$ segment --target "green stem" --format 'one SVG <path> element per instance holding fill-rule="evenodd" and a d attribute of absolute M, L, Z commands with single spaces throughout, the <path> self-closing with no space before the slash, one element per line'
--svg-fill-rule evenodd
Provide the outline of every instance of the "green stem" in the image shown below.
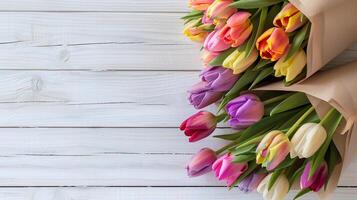
<path fill-rule="evenodd" d="M 242 147 L 248 146 L 249 145 L 258 143 L 263 139 L 265 135 L 261 135 L 261 136 L 256 137 L 243 143 L 238 146 L 239 147 L 241 148 Z"/>
<path fill-rule="evenodd" d="M 291 93 L 286 93 L 288 94 L 284 94 L 270 99 L 264 101 L 263 104 L 266 105 L 267 105 L 281 101 L 285 99 L 291 95 Z"/>
<path fill-rule="evenodd" d="M 298 119 L 288 131 L 286 134 L 290 139 L 293 135 L 293 134 L 303 121 L 315 110 L 313 106 L 312 106 Z"/>
<path fill-rule="evenodd" d="M 225 119 L 227 115 L 226 113 L 224 113 L 217 115 L 216 118 L 217 123 L 218 123 Z"/>
<path fill-rule="evenodd" d="M 233 142 L 223 147 L 216 151 L 216 155 L 218 155 L 235 146 L 236 144 L 237 146 L 237 142 Z"/>

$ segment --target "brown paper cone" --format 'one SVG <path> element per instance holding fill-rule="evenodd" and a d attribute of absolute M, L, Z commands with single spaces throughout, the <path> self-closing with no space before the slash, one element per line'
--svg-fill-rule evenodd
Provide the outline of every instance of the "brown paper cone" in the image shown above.
<path fill-rule="evenodd" d="M 337 167 L 330 181 L 326 191 L 319 194 L 321 199 L 329 199 L 332 193 L 336 187 L 341 174 L 351 161 L 352 157 L 357 151 L 357 124 L 355 127 L 357 112 L 357 62 L 353 62 L 342 66 L 324 71 L 322 71 L 303 82 L 286 88 L 282 83 L 277 82 L 257 89 L 258 90 L 269 90 L 292 91 L 298 91 L 307 94 L 311 102 L 320 116 L 323 116 L 331 107 L 335 107 L 344 117 L 345 121 L 338 129 L 335 134 L 334 141 L 343 159 L 342 166 Z"/>
<path fill-rule="evenodd" d="M 307 50 L 307 78 L 309 77 L 319 70 L 329 62 L 352 44 L 357 41 L 357 21 L 355 15 L 357 8 L 357 0 L 290 0 L 290 2 L 300 10 L 309 19 L 312 24 Z"/>

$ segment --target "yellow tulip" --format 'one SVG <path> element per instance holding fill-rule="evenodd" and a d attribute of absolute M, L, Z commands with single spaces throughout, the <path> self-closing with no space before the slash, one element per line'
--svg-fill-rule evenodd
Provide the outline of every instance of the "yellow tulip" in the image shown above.
<path fill-rule="evenodd" d="M 198 20 L 193 20 L 188 23 L 184 26 L 183 34 L 187 37 L 193 41 L 198 42 L 203 42 L 207 36 L 209 32 L 204 29 L 204 25 L 201 25 L 197 26 L 197 24 L 202 20 L 200 19 L 196 19 Z"/>
<path fill-rule="evenodd" d="M 251 52 L 250 56 L 246 57 L 247 53 L 246 51 L 240 51 L 236 50 L 232 53 L 225 59 L 223 63 L 223 67 L 227 68 L 232 69 L 234 74 L 239 74 L 243 72 L 253 64 L 256 60 L 258 56 L 258 51 L 255 49 L 253 49 L 252 54 Z"/>
<path fill-rule="evenodd" d="M 276 27 L 279 27 L 284 28 L 285 31 L 289 33 L 294 31 L 304 25 L 307 20 L 304 16 L 295 6 L 290 3 L 288 3 L 278 14 L 275 18 L 273 22 Z"/>
<path fill-rule="evenodd" d="M 291 81 L 299 75 L 303 70 L 307 62 L 307 58 L 306 54 L 303 49 L 300 49 L 292 56 L 287 60 L 285 59 L 287 55 L 286 53 L 274 66 L 275 74 L 276 77 L 286 76 L 286 80 L 287 82 Z"/>

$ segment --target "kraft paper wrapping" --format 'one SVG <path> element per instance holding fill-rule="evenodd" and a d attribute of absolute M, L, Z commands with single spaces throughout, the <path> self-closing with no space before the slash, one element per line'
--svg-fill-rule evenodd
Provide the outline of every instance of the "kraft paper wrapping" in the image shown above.
<path fill-rule="evenodd" d="M 325 200 L 330 198 L 338 183 L 340 176 L 349 164 L 354 155 L 357 153 L 357 126 L 356 122 L 357 110 L 357 62 L 353 62 L 342 66 L 319 72 L 302 83 L 299 83 L 289 87 L 284 87 L 284 85 L 278 82 L 256 89 L 259 90 L 268 90 L 295 91 L 304 92 L 309 98 L 311 102 L 320 116 L 323 116 L 331 107 L 335 107 L 343 116 L 345 120 L 339 127 L 334 136 L 334 141 L 344 161 L 335 170 L 330 180 L 326 191 L 320 193 L 319 195 L 321 199 Z"/>
<path fill-rule="evenodd" d="M 310 21 L 312 25 L 307 49 L 307 74 L 306 78 L 308 78 L 324 66 L 331 60 L 352 44 L 357 41 L 357 21 L 355 15 L 357 8 L 357 0 L 290 0 L 290 2 L 302 12 Z"/>

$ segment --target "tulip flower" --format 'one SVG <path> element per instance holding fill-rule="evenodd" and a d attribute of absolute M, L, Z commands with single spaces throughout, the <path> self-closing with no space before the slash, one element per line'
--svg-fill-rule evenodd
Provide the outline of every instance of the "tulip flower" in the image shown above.
<path fill-rule="evenodd" d="M 287 32 L 289 33 L 294 31 L 302 26 L 306 22 L 306 18 L 304 16 L 293 4 L 289 3 L 283 7 L 283 8 L 277 15 L 273 21 L 273 24 L 277 27 L 284 28 L 285 32 Z"/>
<path fill-rule="evenodd" d="M 246 128 L 255 123 L 259 121 L 263 117 L 264 113 L 264 105 L 256 95 L 252 94 L 244 94 L 229 102 L 226 106 L 226 111 L 230 118 L 228 122 L 228 123 L 232 128 L 240 130 Z"/>
<path fill-rule="evenodd" d="M 197 26 L 196 26 L 200 19 L 196 19 L 198 20 L 193 20 L 186 24 L 183 31 L 184 35 L 193 41 L 198 42 L 202 42 L 204 41 L 208 34 L 209 33 L 205 30 L 203 25 Z"/>
<path fill-rule="evenodd" d="M 308 188 L 315 192 L 318 192 L 322 187 L 325 183 L 328 175 L 328 167 L 326 163 L 327 162 L 323 162 L 315 172 L 313 176 L 309 179 L 309 175 L 311 168 L 311 164 L 312 163 L 308 162 L 304 169 L 303 173 L 300 179 L 300 185 L 301 189 L 306 189 Z"/>
<path fill-rule="evenodd" d="M 278 177 L 276 181 L 270 190 L 269 191 L 268 185 L 269 181 L 272 176 L 271 174 L 266 177 L 263 180 L 259 185 L 257 189 L 257 191 L 263 195 L 263 199 L 266 200 L 283 200 L 286 196 L 289 191 L 289 182 L 285 175 L 283 174 L 282 174 Z"/>
<path fill-rule="evenodd" d="M 212 32 L 205 38 L 204 45 L 203 44 L 204 49 L 212 53 L 219 53 L 228 49 L 229 47 L 230 49 L 230 45 L 225 43 L 219 36 L 218 34 L 219 32 L 220 31 L 216 30 Z"/>
<path fill-rule="evenodd" d="M 303 49 L 300 49 L 292 56 L 287 60 L 285 59 L 287 55 L 285 55 L 274 65 L 275 75 L 277 77 L 286 76 L 286 80 L 287 82 L 291 81 L 299 75 L 303 70 L 306 65 L 307 61 L 307 57 Z"/>
<path fill-rule="evenodd" d="M 238 185 L 238 189 L 239 189 L 243 192 L 247 193 L 257 189 L 258 186 L 264 178 L 265 178 L 266 174 L 260 173 L 253 173 L 241 181 Z"/>
<path fill-rule="evenodd" d="M 229 5 L 235 1 L 232 0 L 216 0 L 207 8 L 206 13 L 206 18 L 211 20 L 215 19 L 219 21 L 220 20 L 226 20 L 237 11 L 237 9 L 229 6 Z"/>
<path fill-rule="evenodd" d="M 189 117 L 189 118 L 182 122 L 180 126 L 180 131 L 184 131 L 185 135 L 189 137 L 189 142 L 195 142 L 207 137 L 215 130 L 217 123 L 216 117 L 211 113 L 206 111 L 201 111 L 197 113 Z"/>
<path fill-rule="evenodd" d="M 225 92 L 231 89 L 231 88 L 235 83 L 239 77 L 233 74 L 231 70 L 220 67 L 212 67 L 203 70 L 201 74 L 201 81 L 192 87 L 189 91 L 189 101 L 196 109 L 200 109 L 205 107 L 221 99 Z"/>
<path fill-rule="evenodd" d="M 256 152 L 257 153 L 256 162 L 258 164 L 262 164 L 262 166 L 268 168 L 266 169 L 270 171 L 274 169 L 282 162 L 283 162 L 287 155 L 289 154 L 291 146 L 289 139 L 283 132 L 279 131 L 272 131 L 265 135 L 264 137 L 258 146 Z"/>
<path fill-rule="evenodd" d="M 186 168 L 187 169 L 187 173 L 189 177 L 194 177 L 202 175 L 207 173 L 211 171 L 212 169 L 212 165 L 216 160 L 217 159 L 215 151 L 212 150 L 208 148 L 204 148 L 194 155 L 189 163 Z"/>
<path fill-rule="evenodd" d="M 264 59 L 269 59 L 272 61 L 276 61 L 282 57 L 288 49 L 289 45 L 289 39 L 287 33 L 286 34 L 282 28 L 277 28 L 273 27 L 264 32 L 257 40 L 256 45 L 257 48 L 260 52 L 260 56 Z"/>
<path fill-rule="evenodd" d="M 315 123 L 307 123 L 303 125 L 296 131 L 296 132 L 291 140 L 291 158 L 293 158 L 297 156 L 300 158 L 308 158 L 315 154 L 325 141 L 327 137 L 327 133 L 325 129 L 322 125 Z"/>
<path fill-rule="evenodd" d="M 244 43 L 251 34 L 253 29 L 253 26 L 248 18 L 252 15 L 248 12 L 242 12 L 240 11 L 231 16 L 228 20 L 226 25 L 219 31 L 219 35 L 223 40 L 226 43 L 231 45 L 231 47 L 237 47 Z"/>
<path fill-rule="evenodd" d="M 209 63 L 216 58 L 219 54 L 217 53 L 212 53 L 206 50 L 203 50 L 203 52 L 201 58 L 201 59 L 205 66 L 209 66 Z"/>
<path fill-rule="evenodd" d="M 215 1 L 213 0 L 189 0 L 189 7 L 195 10 L 204 11 Z"/>
<path fill-rule="evenodd" d="M 233 155 L 229 154 L 225 154 L 225 155 L 216 160 L 212 166 L 212 168 L 214 172 L 216 177 L 220 180 L 226 180 L 227 184 L 227 186 L 231 186 L 239 177 L 241 175 L 248 169 L 248 164 L 246 163 L 234 163 L 232 162 L 233 158 Z"/>
<path fill-rule="evenodd" d="M 258 51 L 255 49 L 253 49 L 253 50 L 249 56 L 248 57 L 246 56 L 247 52 L 246 51 L 242 51 L 236 50 L 232 53 L 225 59 L 223 63 L 223 67 L 227 68 L 232 69 L 234 74 L 239 74 L 243 72 L 251 66 L 256 60 L 258 56 Z"/>

